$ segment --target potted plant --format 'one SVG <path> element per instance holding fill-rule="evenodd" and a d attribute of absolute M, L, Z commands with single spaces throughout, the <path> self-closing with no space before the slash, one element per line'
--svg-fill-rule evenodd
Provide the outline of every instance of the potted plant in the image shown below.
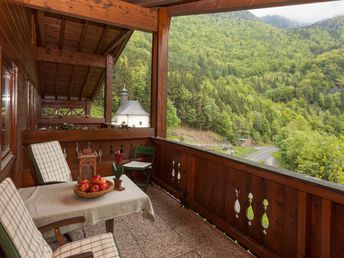
<path fill-rule="evenodd" d="M 122 165 L 121 167 L 120 163 L 122 159 L 122 154 L 119 150 L 115 152 L 115 161 L 112 165 L 112 171 L 115 177 L 114 182 L 114 189 L 120 191 L 124 190 L 125 188 L 120 184 L 122 184 L 122 180 L 120 178 L 123 174 L 124 171 Z"/>

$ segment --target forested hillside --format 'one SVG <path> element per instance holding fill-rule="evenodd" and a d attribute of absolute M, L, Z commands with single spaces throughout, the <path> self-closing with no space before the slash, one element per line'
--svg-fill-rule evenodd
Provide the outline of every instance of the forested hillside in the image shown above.
<path fill-rule="evenodd" d="M 302 28 L 286 30 L 274 27 L 257 18 L 248 12 L 182 17 L 172 19 L 169 45 L 168 124 L 169 128 L 177 127 L 181 124 L 191 127 L 215 131 L 228 138 L 233 144 L 237 144 L 239 138 L 252 138 L 259 143 L 276 143 L 280 148 L 281 161 L 286 168 L 330 180 L 344 183 L 343 167 L 344 161 L 344 17 L 339 17 Z M 149 111 L 150 61 L 151 36 L 143 33 L 135 33 L 116 66 L 114 77 L 115 96 L 125 82 L 130 94 L 137 97 Z"/>

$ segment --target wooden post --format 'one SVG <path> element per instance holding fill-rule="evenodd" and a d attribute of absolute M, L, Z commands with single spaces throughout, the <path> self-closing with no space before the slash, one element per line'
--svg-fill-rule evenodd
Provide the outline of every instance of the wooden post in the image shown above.
<path fill-rule="evenodd" d="M 167 84 L 168 62 L 168 38 L 170 23 L 170 16 L 165 8 L 160 8 L 158 12 L 158 32 L 153 34 L 152 57 L 152 73 L 151 104 L 151 126 L 155 128 L 155 135 L 159 137 L 166 138 L 166 127 L 167 105 Z"/>
<path fill-rule="evenodd" d="M 106 68 L 106 75 L 104 89 L 104 113 L 105 123 L 111 124 L 112 116 L 112 80 L 113 76 L 112 71 L 113 63 L 113 59 L 111 55 L 108 55 L 107 57 Z"/>
<path fill-rule="evenodd" d="M 89 100 L 87 100 L 85 104 L 85 117 L 90 117 L 91 113 L 91 108 L 92 102 Z"/>

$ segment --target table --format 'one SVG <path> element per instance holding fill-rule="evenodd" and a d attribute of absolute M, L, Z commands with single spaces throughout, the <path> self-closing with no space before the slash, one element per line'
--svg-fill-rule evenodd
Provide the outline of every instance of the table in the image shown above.
<path fill-rule="evenodd" d="M 99 222 L 106 221 L 107 232 L 113 232 L 113 218 L 143 211 L 143 216 L 153 221 L 155 220 L 153 208 L 149 197 L 137 185 L 124 175 L 120 178 L 123 180 L 122 184 L 126 189 L 123 191 L 112 191 L 105 195 L 95 199 L 84 199 L 75 195 L 73 191 L 76 182 L 72 182 L 23 188 L 18 190 L 33 220 L 37 227 L 43 226 L 53 222 L 73 217 L 84 216 L 86 221 L 83 224 L 95 224 Z M 113 181 L 113 177 L 106 177 L 107 180 Z M 68 231 L 72 228 L 68 228 L 63 231 Z"/>

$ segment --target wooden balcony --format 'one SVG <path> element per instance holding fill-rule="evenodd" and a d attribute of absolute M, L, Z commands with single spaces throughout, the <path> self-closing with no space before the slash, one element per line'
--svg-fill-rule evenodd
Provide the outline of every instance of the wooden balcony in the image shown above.
<path fill-rule="evenodd" d="M 154 181 L 181 201 L 189 210 L 184 211 L 188 214 L 194 211 L 259 257 L 344 257 L 344 186 L 286 171 L 279 170 L 162 139 L 166 136 L 168 54 L 169 24 L 172 16 L 219 12 L 315 2 L 320 2 L 315 0 L 266 0 L 246 1 L 180 0 L 139 0 L 115 1 L 58 0 L 54 1 L 32 0 L 2 0 L 0 4 L 0 75 L 7 74 L 0 81 L 0 89 L 10 93 L 0 97 L 0 125 L 1 137 L 0 182 L 6 177 L 11 177 L 19 188 L 37 184 L 27 150 L 28 144 L 58 139 L 65 150 L 68 163 L 75 176 L 78 169 L 77 150 L 89 146 L 104 153 L 96 168 L 102 176 L 110 175 L 114 151 L 124 149 L 125 158 L 129 160 L 136 145 L 153 145 L 157 150 L 153 174 Z M 101 125 L 112 123 L 112 87 L 113 67 L 135 29 L 152 33 L 151 94 L 151 128 L 137 129 L 100 129 Z M 104 116 L 100 118 L 90 118 L 90 106 L 104 84 Z M 73 123 L 86 130 L 53 130 L 63 123 Z M 170 209 L 169 215 L 184 218 L 179 209 Z M 44 108 L 55 109 L 54 117 L 44 116 Z M 157 210 L 162 207 L 158 198 L 156 204 Z M 62 110 L 66 110 L 70 116 L 63 117 Z M 51 128 L 51 130 L 35 130 L 41 127 Z M 2 105 L 3 98 L 7 100 L 8 106 Z M 193 233 L 197 243 L 197 229 Z M 184 236 L 184 228 L 178 234 Z M 162 220 L 171 218 L 166 215 Z"/>
<path fill-rule="evenodd" d="M 154 165 L 153 178 L 156 183 L 179 199 L 184 206 L 195 212 L 259 257 L 341 257 L 344 246 L 342 235 L 344 228 L 344 186 L 287 171 L 280 170 L 255 163 L 214 153 L 190 146 L 153 137 L 154 129 L 147 129 L 104 129 L 61 131 L 27 131 L 23 133 L 24 163 L 23 178 L 17 178 L 17 183 L 26 186 L 34 184 L 35 180 L 28 157 L 26 148 L 29 143 L 58 139 L 66 150 L 68 162 L 74 173 L 77 173 L 78 163 L 75 150 L 77 141 L 80 148 L 90 143 L 97 151 L 101 147 L 104 154 L 102 160 L 97 166 L 101 175 L 111 175 L 112 152 L 123 147 L 125 158 L 129 158 L 135 145 L 153 145 L 158 149 Z M 178 211 L 174 208 L 171 212 L 178 217 Z M 264 199 L 268 202 L 263 204 Z"/>

